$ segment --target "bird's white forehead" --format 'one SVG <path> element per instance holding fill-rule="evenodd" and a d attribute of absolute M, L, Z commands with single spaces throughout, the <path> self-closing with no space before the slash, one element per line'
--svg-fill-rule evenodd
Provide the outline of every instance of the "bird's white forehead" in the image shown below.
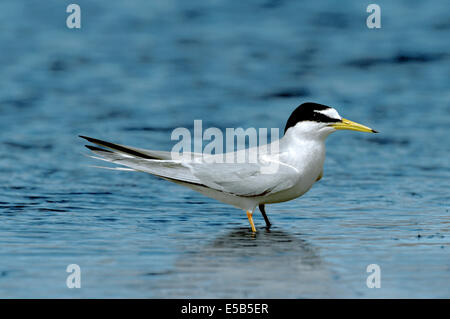
<path fill-rule="evenodd" d="M 341 119 L 341 117 L 337 111 L 333 108 L 328 108 L 324 110 L 315 110 L 314 112 L 320 113 L 323 114 L 328 117 L 334 119 Z"/>

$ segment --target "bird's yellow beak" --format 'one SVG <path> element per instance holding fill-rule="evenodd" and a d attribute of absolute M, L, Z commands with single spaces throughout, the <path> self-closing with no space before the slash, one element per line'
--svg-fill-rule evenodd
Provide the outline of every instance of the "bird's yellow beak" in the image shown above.
<path fill-rule="evenodd" d="M 349 120 L 344 118 L 342 118 L 341 122 L 331 124 L 329 125 L 337 130 L 351 130 L 363 132 L 378 133 L 378 132 L 368 127 Z"/>

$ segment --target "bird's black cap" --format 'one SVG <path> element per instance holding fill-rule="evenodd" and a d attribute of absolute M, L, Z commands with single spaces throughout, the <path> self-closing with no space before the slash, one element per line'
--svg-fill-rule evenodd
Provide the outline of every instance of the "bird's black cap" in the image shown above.
<path fill-rule="evenodd" d="M 298 122 L 305 121 L 312 121 L 317 122 L 330 123 L 339 122 L 340 119 L 331 118 L 326 115 L 315 111 L 321 111 L 326 110 L 331 108 L 331 107 L 324 105 L 316 103 L 311 102 L 307 102 L 302 104 L 295 109 L 290 116 L 286 124 L 285 128 L 284 133 L 291 127 L 295 126 Z"/>

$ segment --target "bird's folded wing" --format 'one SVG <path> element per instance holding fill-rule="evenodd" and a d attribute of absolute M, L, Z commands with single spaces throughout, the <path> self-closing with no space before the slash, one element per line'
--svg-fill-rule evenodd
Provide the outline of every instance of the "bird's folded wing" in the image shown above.
<path fill-rule="evenodd" d="M 264 171 L 264 167 L 259 163 L 229 163 L 206 162 L 193 153 L 193 160 L 182 161 L 172 160 L 169 152 L 145 150 L 108 142 L 88 137 L 82 137 L 89 141 L 109 149 L 86 145 L 91 151 L 100 156 L 95 158 L 126 166 L 134 170 L 145 172 L 158 176 L 176 181 L 180 181 L 199 185 L 235 195 L 252 197 L 273 194 L 293 187 L 298 182 L 298 173 L 295 168 L 279 162 L 275 170 L 269 173 Z"/>
<path fill-rule="evenodd" d="M 229 164 L 223 163 L 202 163 L 188 163 L 194 176 L 199 179 L 201 183 L 211 188 L 236 195 L 250 197 L 272 194 L 288 189 L 296 184 L 298 175 L 296 170 L 288 165 L 280 164 L 275 171 L 268 173 L 264 173 L 259 164 L 247 163 L 233 163 Z"/>

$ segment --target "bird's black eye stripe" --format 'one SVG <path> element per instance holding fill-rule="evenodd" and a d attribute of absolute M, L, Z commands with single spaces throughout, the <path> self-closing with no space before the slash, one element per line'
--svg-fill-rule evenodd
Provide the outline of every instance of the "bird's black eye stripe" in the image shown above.
<path fill-rule="evenodd" d="M 305 121 L 311 121 L 323 123 L 334 123 L 342 121 L 339 119 L 332 118 L 320 112 L 324 110 L 330 109 L 330 107 L 321 104 L 313 103 L 303 103 L 293 111 L 286 124 L 285 128 L 284 133 L 291 127 L 295 126 L 298 122 Z"/>
<path fill-rule="evenodd" d="M 332 118 L 322 113 L 316 112 L 314 112 L 312 117 L 310 120 L 312 121 L 328 123 L 340 122 L 341 121 L 340 119 Z"/>

